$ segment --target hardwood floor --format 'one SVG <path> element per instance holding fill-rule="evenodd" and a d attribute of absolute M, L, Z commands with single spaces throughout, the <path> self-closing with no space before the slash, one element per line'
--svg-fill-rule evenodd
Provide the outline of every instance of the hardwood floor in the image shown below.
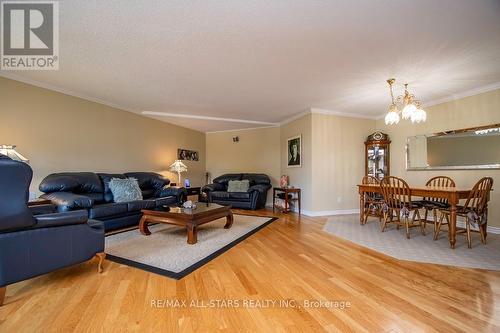
<path fill-rule="evenodd" d="M 96 274 L 96 260 L 9 286 L 7 292 L 4 306 L 0 308 L 0 332 L 143 331 L 170 332 L 209 332 L 214 331 L 237 332 L 278 332 L 282 331 L 313 332 L 500 332 L 500 273 L 399 261 L 335 237 L 321 231 L 326 218 L 299 218 L 294 214 L 286 215 L 191 274 L 178 281 L 108 261 L 104 261 L 104 273 Z M 289 300 L 289 304 L 303 304 L 308 300 L 349 301 L 351 306 L 347 308 L 307 307 L 244 307 L 245 300 L 270 300 Z M 188 307 L 164 307 L 158 300 L 187 301 Z M 204 300 L 206 305 L 219 303 L 219 307 L 209 308 L 189 307 L 191 300 Z M 273 215 L 268 209 L 254 213 L 260 215 Z M 239 303 L 240 307 L 227 307 L 230 300 Z M 376 218 L 367 223 L 379 223 Z"/>

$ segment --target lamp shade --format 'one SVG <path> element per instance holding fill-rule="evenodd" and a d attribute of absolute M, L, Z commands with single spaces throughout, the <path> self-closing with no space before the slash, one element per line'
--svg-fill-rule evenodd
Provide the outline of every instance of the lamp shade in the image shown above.
<path fill-rule="evenodd" d="M 184 163 L 179 160 L 176 160 L 175 162 L 171 164 L 169 168 L 171 172 L 177 172 L 178 176 L 178 184 L 181 184 L 181 172 L 185 172 L 187 171 L 187 167 Z"/>
<path fill-rule="evenodd" d="M 174 172 L 178 172 L 178 173 L 182 172 L 186 172 L 187 171 L 187 167 L 184 163 L 179 160 L 177 160 L 172 164 L 170 166 L 170 171 Z"/>
<path fill-rule="evenodd" d="M 12 159 L 13 160 L 20 161 L 25 163 L 29 163 L 29 160 L 15 150 L 16 146 L 14 145 L 0 145 L 0 154 L 4 155 Z"/>

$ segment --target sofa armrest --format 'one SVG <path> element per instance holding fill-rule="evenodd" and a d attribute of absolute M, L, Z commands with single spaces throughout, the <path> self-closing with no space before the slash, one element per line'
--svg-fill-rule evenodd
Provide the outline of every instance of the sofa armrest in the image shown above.
<path fill-rule="evenodd" d="M 267 193 L 267 192 L 272 186 L 269 184 L 259 184 L 251 186 L 248 190 L 249 193 L 257 191 L 258 192 L 263 193 Z"/>
<path fill-rule="evenodd" d="M 44 204 L 42 205 L 28 206 L 28 207 L 33 215 L 37 215 L 46 214 L 55 213 L 57 208 L 54 204 Z"/>
<path fill-rule="evenodd" d="M 165 186 L 157 193 L 157 197 L 161 198 L 162 197 L 174 196 L 178 198 L 180 198 L 187 195 L 187 190 L 183 187 L 169 186 Z"/>
<path fill-rule="evenodd" d="M 78 224 L 82 224 L 86 223 L 88 219 L 88 215 L 87 211 L 83 210 L 79 210 L 75 211 L 72 211 L 60 213 L 46 214 L 34 216 L 37 222 L 34 228 L 39 228 L 54 227 Z"/>
<path fill-rule="evenodd" d="M 225 188 L 222 184 L 216 183 L 212 183 L 214 184 L 209 184 L 202 187 L 201 191 L 205 193 L 208 193 L 214 191 L 224 191 L 225 189 Z"/>
<path fill-rule="evenodd" d="M 52 192 L 54 193 L 45 194 L 40 197 L 46 199 L 47 199 L 57 206 L 59 212 L 63 212 L 80 209 L 85 209 L 93 207 L 94 200 L 89 197 L 82 195 L 75 194 L 70 192 Z"/>

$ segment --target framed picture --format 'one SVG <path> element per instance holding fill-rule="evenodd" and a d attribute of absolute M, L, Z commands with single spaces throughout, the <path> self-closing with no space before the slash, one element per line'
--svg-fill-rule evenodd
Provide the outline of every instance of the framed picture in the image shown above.
<path fill-rule="evenodd" d="M 199 161 L 199 155 L 197 151 L 188 150 L 184 149 L 178 149 L 178 160 Z"/>
<path fill-rule="evenodd" d="M 301 167 L 301 153 L 302 155 L 301 135 L 298 135 L 287 139 L 287 167 Z"/>

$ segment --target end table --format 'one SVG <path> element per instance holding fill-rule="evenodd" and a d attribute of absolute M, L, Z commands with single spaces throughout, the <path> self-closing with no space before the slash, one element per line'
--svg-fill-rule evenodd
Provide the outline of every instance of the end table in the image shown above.
<path fill-rule="evenodd" d="M 290 188 L 274 187 L 273 190 L 273 213 L 277 207 L 276 206 L 275 201 L 276 203 L 277 194 L 282 193 L 284 193 L 285 208 L 281 212 L 286 213 L 290 212 L 290 200 L 295 201 L 297 201 L 299 210 L 299 215 L 301 215 L 301 189 L 299 188 Z M 297 197 L 293 197 L 293 193 L 297 193 Z M 291 195 L 291 198 L 289 198 L 289 195 Z"/>

